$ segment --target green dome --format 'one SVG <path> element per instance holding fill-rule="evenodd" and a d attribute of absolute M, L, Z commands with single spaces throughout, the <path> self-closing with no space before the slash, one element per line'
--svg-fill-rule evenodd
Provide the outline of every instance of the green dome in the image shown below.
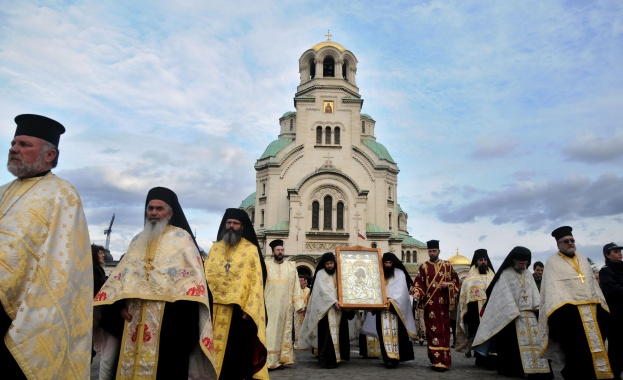
<path fill-rule="evenodd" d="M 361 116 L 361 118 L 367 119 L 373 121 L 375 121 L 370 115 L 363 113 L 359 115 Z"/>
<path fill-rule="evenodd" d="M 362 139 L 362 143 L 372 150 L 381 160 L 389 161 L 390 162 L 396 164 L 396 163 L 393 159 L 388 151 L 383 145 L 372 139 Z"/>
<path fill-rule="evenodd" d="M 248 196 L 241 204 L 239 207 L 241 209 L 245 210 L 250 207 L 255 205 L 256 193 L 257 192 L 254 192 Z"/>
<path fill-rule="evenodd" d="M 292 116 L 296 116 L 296 112 L 294 111 L 289 111 L 285 113 L 284 113 L 280 119 L 286 118 Z"/>
<path fill-rule="evenodd" d="M 259 159 L 260 160 L 266 158 L 275 156 L 288 145 L 295 140 L 292 138 L 287 138 L 283 137 L 285 138 L 280 138 L 270 143 L 267 147 L 264 152 Z"/>

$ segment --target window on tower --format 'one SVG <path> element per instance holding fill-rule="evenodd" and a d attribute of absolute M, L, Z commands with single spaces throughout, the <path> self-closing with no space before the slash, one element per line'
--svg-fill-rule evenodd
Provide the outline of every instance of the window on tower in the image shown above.
<path fill-rule="evenodd" d="M 318 230 L 319 228 L 319 203 L 318 201 L 314 201 L 313 203 L 312 201 L 312 229 L 314 229 Z"/>
<path fill-rule="evenodd" d="M 333 58 L 334 57 L 328 57 L 324 59 L 323 64 L 323 77 L 334 77 L 335 67 L 335 62 Z"/>
<path fill-rule="evenodd" d="M 331 143 L 331 127 L 327 126 L 325 129 L 325 144 L 330 145 Z"/>
<path fill-rule="evenodd" d="M 324 199 L 323 222 L 323 229 L 326 230 L 332 230 L 332 200 L 331 196 L 326 195 Z"/>
<path fill-rule="evenodd" d="M 310 76 L 309 80 L 314 79 L 315 75 L 315 73 L 316 65 L 314 60 L 313 58 L 309 60 L 308 64 L 310 72 Z"/>
<path fill-rule="evenodd" d="M 342 202 L 338 202 L 337 205 L 337 211 L 336 226 L 337 230 L 344 230 L 344 203 Z"/>
<path fill-rule="evenodd" d="M 320 126 L 319 125 L 316 129 L 316 144 L 318 145 L 322 144 L 322 127 Z"/>
<path fill-rule="evenodd" d="M 340 129 L 339 127 L 335 127 L 334 132 L 334 141 L 335 145 L 340 145 Z"/>

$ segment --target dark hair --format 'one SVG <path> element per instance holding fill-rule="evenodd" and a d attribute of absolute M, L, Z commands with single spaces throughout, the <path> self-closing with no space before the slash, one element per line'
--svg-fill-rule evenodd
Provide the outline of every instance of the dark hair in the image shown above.
<path fill-rule="evenodd" d="M 93 264 L 98 264 L 99 266 L 99 261 L 98 254 L 100 250 L 104 252 L 105 253 L 106 251 L 104 247 L 100 245 L 92 244 L 91 247 L 92 252 L 92 256 Z"/>
<path fill-rule="evenodd" d="M 542 262 L 538 261 L 536 261 L 533 265 L 533 270 L 537 269 L 536 268 L 536 267 L 540 267 L 544 268 L 544 264 Z"/>

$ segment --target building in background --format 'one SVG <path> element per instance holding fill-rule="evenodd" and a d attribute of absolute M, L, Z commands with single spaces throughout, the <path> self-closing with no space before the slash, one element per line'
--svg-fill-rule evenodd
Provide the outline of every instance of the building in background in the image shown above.
<path fill-rule="evenodd" d="M 276 239 L 284 240 L 285 251 L 290 260 L 295 260 L 300 273 L 311 275 L 317 259 L 322 253 L 341 247 L 357 246 L 378 247 L 384 252 L 393 252 L 406 263 L 421 263 L 428 258 L 425 244 L 411 237 L 407 229 L 408 216 L 398 204 L 397 193 L 399 168 L 389 152 L 375 137 L 376 122 L 371 116 L 361 112 L 363 103 L 356 80 L 358 60 L 352 52 L 332 39 L 328 32 L 327 40 L 316 44 L 302 54 L 299 60 L 300 83 L 294 96 L 295 112 L 286 112 L 279 120 L 279 133 L 277 139 L 270 143 L 256 162 L 256 191 L 245 199 L 240 205 L 250 216 L 265 254 L 267 244 Z"/>

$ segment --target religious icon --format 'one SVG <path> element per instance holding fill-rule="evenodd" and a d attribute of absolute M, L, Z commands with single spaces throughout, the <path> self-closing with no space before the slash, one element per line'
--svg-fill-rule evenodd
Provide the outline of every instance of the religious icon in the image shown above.
<path fill-rule="evenodd" d="M 343 309 L 387 309 L 387 300 L 385 292 L 385 281 L 383 280 L 382 261 L 382 255 L 379 248 L 368 248 L 360 246 L 354 247 L 338 247 L 336 251 L 336 264 L 338 268 L 338 299 Z"/>
<path fill-rule="evenodd" d="M 324 113 L 333 113 L 333 101 L 324 101 Z"/>

